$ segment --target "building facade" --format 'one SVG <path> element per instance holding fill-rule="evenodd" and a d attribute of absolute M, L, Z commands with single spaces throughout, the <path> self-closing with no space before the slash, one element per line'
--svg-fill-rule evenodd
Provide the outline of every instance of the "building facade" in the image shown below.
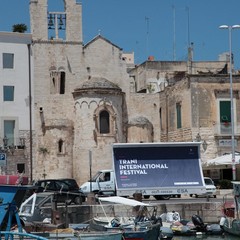
<path fill-rule="evenodd" d="M 31 107 L 30 101 L 32 81 L 31 76 L 31 56 L 30 52 L 31 40 L 31 34 L 0 32 L 0 94 L 1 98 L 0 103 L 0 135 L 1 139 L 0 144 L 0 151 L 1 155 L 0 168 L 1 174 L 15 174 L 18 172 L 25 172 L 28 176 L 30 167 L 29 155 L 30 151 L 30 127 L 29 129 L 31 119 L 30 115 Z"/>
<path fill-rule="evenodd" d="M 83 43 L 82 22 L 82 5 L 74 0 L 65 0 L 62 12 L 47 11 L 47 0 L 30 0 L 30 11 L 32 42 L 34 86 L 34 150 L 33 163 L 31 171 L 34 179 L 47 178 L 74 177 L 80 184 L 90 178 L 90 159 L 92 163 L 92 169 L 94 173 L 99 169 L 112 168 L 112 159 L 111 147 L 112 143 L 182 141 L 186 142 L 197 141 L 202 141 L 201 153 L 203 162 L 226 152 L 230 152 L 230 129 L 229 106 L 230 98 L 228 68 L 228 61 L 204 62 L 193 62 L 190 57 L 187 62 L 164 62 L 156 61 L 152 58 L 138 66 L 133 66 L 132 55 L 125 55 L 122 49 L 99 34 L 86 44 Z M 236 138 L 238 133 L 239 113 L 239 75 L 234 73 L 234 93 Z M 226 142 L 224 146 L 220 144 Z"/>

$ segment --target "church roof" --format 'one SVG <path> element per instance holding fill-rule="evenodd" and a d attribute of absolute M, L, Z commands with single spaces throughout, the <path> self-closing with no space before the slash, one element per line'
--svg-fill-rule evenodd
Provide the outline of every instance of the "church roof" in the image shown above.
<path fill-rule="evenodd" d="M 107 39 L 101 35 L 100 34 L 96 36 L 83 47 L 85 48 L 89 47 L 87 46 L 100 39 L 101 39 L 112 45 L 120 50 L 122 50 L 122 48 L 118 47 L 118 46 Z"/>
<path fill-rule="evenodd" d="M 133 118 L 129 121 L 129 125 L 141 126 L 148 125 L 152 125 L 150 121 L 145 117 L 141 116 L 136 116 L 138 117 Z"/>
<path fill-rule="evenodd" d="M 121 88 L 117 86 L 117 85 L 106 79 L 102 77 L 91 77 L 91 78 L 84 82 L 78 87 L 74 90 L 77 91 L 77 90 L 92 89 L 109 89 L 114 90 L 121 91 Z"/>

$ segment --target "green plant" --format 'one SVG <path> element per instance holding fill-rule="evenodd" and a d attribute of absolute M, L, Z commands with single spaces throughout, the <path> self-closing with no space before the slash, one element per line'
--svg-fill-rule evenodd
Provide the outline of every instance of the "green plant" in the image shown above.
<path fill-rule="evenodd" d="M 38 152 L 44 155 L 48 154 L 49 152 L 47 148 L 45 147 L 40 147 L 38 151 L 40 151 Z"/>
<path fill-rule="evenodd" d="M 227 179 L 223 179 L 219 181 L 220 189 L 232 189 L 233 187 L 231 182 L 232 181 Z"/>
<path fill-rule="evenodd" d="M 27 27 L 26 24 L 16 24 L 12 26 L 12 31 L 15 32 L 23 33 L 27 31 Z"/>
<path fill-rule="evenodd" d="M 155 91 L 155 88 L 151 83 L 147 85 L 147 90 L 148 88 L 149 93 L 151 93 Z"/>

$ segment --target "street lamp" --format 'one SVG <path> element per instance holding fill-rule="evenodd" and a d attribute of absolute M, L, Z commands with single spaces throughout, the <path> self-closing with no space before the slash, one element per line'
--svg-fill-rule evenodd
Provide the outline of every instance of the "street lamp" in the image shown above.
<path fill-rule="evenodd" d="M 8 139 L 5 135 L 3 139 L 4 149 L 6 149 L 8 144 Z"/>
<path fill-rule="evenodd" d="M 232 74 L 232 29 L 236 29 L 240 28 L 240 25 L 234 25 L 230 26 L 226 25 L 222 25 L 218 27 L 221 29 L 228 29 L 229 31 L 229 46 L 230 64 L 230 74 L 229 72 L 230 78 L 230 89 L 231 107 L 231 136 L 232 154 L 232 180 L 235 181 L 236 179 L 236 174 L 235 151 L 235 147 L 234 128 L 234 114 L 233 97 L 233 93 Z"/>

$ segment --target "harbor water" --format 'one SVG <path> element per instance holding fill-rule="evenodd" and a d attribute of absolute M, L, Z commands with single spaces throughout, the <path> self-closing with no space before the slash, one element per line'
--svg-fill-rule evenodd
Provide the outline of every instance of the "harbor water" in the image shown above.
<path fill-rule="evenodd" d="M 200 239 L 205 240 L 239 240 L 240 238 L 240 237 L 237 237 L 230 235 L 225 234 L 221 236 L 208 236 L 204 235 L 190 236 L 184 236 L 186 237 L 180 236 L 174 236 L 173 240 L 202 240 Z"/>

